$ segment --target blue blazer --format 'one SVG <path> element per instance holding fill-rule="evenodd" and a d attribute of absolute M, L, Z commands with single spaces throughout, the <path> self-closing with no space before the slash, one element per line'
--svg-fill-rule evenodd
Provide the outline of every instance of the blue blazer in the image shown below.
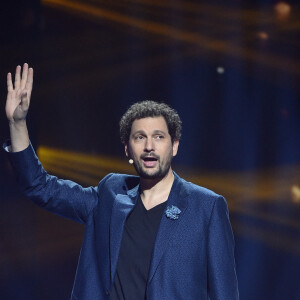
<path fill-rule="evenodd" d="M 147 287 L 147 300 L 235 300 L 239 298 L 234 255 L 234 240 L 225 199 L 209 190 L 184 180 L 174 173 L 175 179 L 166 206 L 176 205 L 181 211 L 177 220 L 171 219 L 163 214 L 158 231 L 152 256 Z M 100 181 L 97 187 L 91 187 L 85 188 L 69 180 L 62 180 L 48 174 L 42 166 L 30 145 L 26 150 L 15 153 L 8 153 L 24 194 L 40 206 L 55 213 L 85 225 L 84 237 L 71 298 L 73 300 L 97 300 L 108 299 L 115 274 L 125 221 L 127 216 L 132 210 L 137 200 L 139 185 L 139 177 L 117 174 L 110 174 Z"/>

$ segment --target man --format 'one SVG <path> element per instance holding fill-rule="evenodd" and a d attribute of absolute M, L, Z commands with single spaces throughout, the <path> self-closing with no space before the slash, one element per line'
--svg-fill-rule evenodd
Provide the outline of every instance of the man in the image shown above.
<path fill-rule="evenodd" d="M 125 146 L 125 151 L 130 163 L 134 164 L 139 177 L 119 174 L 110 174 L 100 181 L 97 187 L 84 188 L 73 182 L 59 179 L 46 173 L 31 147 L 26 126 L 26 116 L 29 106 L 33 80 L 33 70 L 24 64 L 21 77 L 21 67 L 17 66 L 14 84 L 10 72 L 7 77 L 8 94 L 6 105 L 6 112 L 10 127 L 11 145 L 6 147 L 24 193 L 43 208 L 86 225 L 84 237 L 71 299 L 113 299 L 184 300 L 188 299 L 233 300 L 238 299 L 238 292 L 234 256 L 234 240 L 229 220 L 227 206 L 224 198 L 204 188 L 185 181 L 173 172 L 171 166 L 172 157 L 177 154 L 181 128 L 181 122 L 177 113 L 167 105 L 149 101 L 133 104 L 123 116 L 120 122 L 121 139 Z"/>

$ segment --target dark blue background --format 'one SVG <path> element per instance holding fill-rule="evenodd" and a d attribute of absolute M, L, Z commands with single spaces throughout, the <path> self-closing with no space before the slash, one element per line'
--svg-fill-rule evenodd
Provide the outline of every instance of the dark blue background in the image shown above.
<path fill-rule="evenodd" d="M 130 104 L 145 99 L 167 102 L 178 111 L 183 121 L 183 132 L 178 155 L 173 162 L 175 171 L 186 178 L 224 195 L 227 199 L 236 242 L 236 260 L 241 300 L 300 299 L 299 275 L 300 271 L 300 200 L 293 200 L 291 189 L 293 185 L 300 187 L 300 112 L 299 83 L 300 75 L 299 4 L 290 1 L 291 13 L 287 18 L 281 18 L 274 9 L 275 1 L 169 1 L 123 0 L 109 1 L 81 1 L 85 5 L 91 5 L 98 14 L 55 4 L 50 1 L 41 4 L 37 1 L 12 1 L 1 8 L 0 89 L 2 108 L 0 114 L 1 137 L 3 141 L 10 135 L 4 110 L 6 94 L 6 73 L 14 70 L 16 65 L 28 62 L 35 70 L 34 87 L 28 121 L 31 140 L 37 150 L 40 145 L 94 155 L 106 155 L 125 160 L 123 147 L 119 140 L 118 121 Z M 0 299 L 67 299 L 70 295 L 84 227 L 43 211 L 21 196 L 4 151 L 0 155 Z M 225 69 L 224 74 L 216 72 L 219 67 Z"/>

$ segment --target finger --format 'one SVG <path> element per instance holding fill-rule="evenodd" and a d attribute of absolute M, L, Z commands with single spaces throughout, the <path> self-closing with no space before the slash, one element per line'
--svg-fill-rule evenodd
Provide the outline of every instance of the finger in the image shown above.
<path fill-rule="evenodd" d="M 14 91 L 13 90 L 12 77 L 10 72 L 9 74 L 8 72 L 7 77 L 7 88 L 8 92 Z"/>
<path fill-rule="evenodd" d="M 28 74 L 26 82 L 25 88 L 28 92 L 29 93 L 29 97 L 30 99 L 31 89 L 32 91 L 33 79 L 33 70 L 34 69 L 30 68 L 29 67 Z"/>
<path fill-rule="evenodd" d="M 29 102 L 28 100 L 27 93 L 26 91 L 22 93 L 21 98 L 21 107 L 24 112 L 26 112 L 28 110 L 29 106 Z"/>
<path fill-rule="evenodd" d="M 28 69 L 28 65 L 26 62 L 23 66 L 22 74 L 21 79 L 21 84 L 20 86 L 22 90 L 25 86 L 27 81 Z"/>
<path fill-rule="evenodd" d="M 15 85 L 14 83 L 15 89 L 19 89 L 20 85 L 20 78 L 21 66 L 18 65 L 16 68 L 15 81 Z"/>

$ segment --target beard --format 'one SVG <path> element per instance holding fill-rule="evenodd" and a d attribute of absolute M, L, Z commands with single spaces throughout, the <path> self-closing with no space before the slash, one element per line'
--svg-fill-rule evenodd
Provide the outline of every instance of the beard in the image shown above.
<path fill-rule="evenodd" d="M 142 159 L 136 160 L 134 160 L 134 166 L 138 175 L 142 178 L 145 179 L 161 179 L 165 177 L 169 171 L 171 164 L 173 156 L 173 154 L 172 149 L 163 161 L 160 160 L 160 157 L 157 157 L 157 162 L 158 166 L 156 168 L 155 166 L 156 171 L 153 171 L 153 168 L 144 168 L 143 163 Z"/>

